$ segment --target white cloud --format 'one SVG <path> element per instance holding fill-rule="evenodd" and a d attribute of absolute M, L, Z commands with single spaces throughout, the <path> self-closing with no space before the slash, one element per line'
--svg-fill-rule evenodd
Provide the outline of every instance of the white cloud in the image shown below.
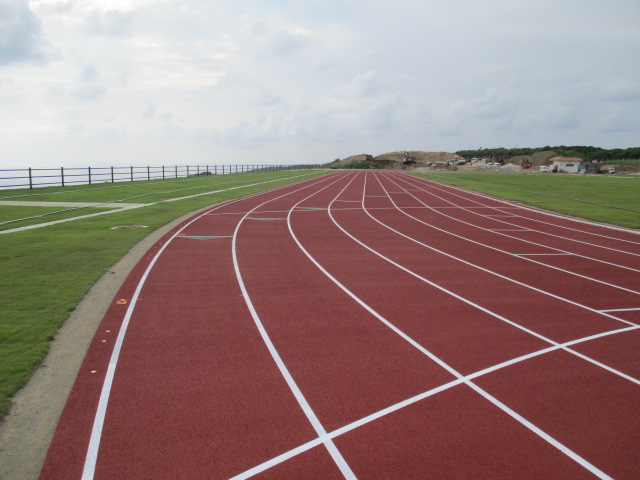
<path fill-rule="evenodd" d="M 85 100 L 96 100 L 104 96 L 107 90 L 106 86 L 101 82 L 100 75 L 94 65 L 87 65 L 82 69 L 80 83 L 70 91 L 70 94 L 75 97 Z"/>
<path fill-rule="evenodd" d="M 13 79 L 9 78 L 4 78 L 0 77 L 0 104 L 13 104 L 18 103 L 24 94 L 22 89 Z"/>
<path fill-rule="evenodd" d="M 373 71 L 368 71 L 368 72 L 357 74 L 349 84 L 339 86 L 332 90 L 329 95 L 336 98 L 343 99 L 351 99 L 371 97 L 377 94 L 380 90 L 380 83 Z"/>
<path fill-rule="evenodd" d="M 156 117 L 156 108 L 154 103 L 148 100 L 147 100 L 144 108 L 142 112 L 142 117 L 145 118 L 152 119 Z"/>
<path fill-rule="evenodd" d="M 32 12 L 26 2 L 22 0 L 0 0 L 0 66 L 7 64 L 25 62 L 46 63 L 50 54 L 50 49 L 43 36 L 40 19 Z"/>
<path fill-rule="evenodd" d="M 85 19 L 85 29 L 89 35 L 124 36 L 131 35 L 135 16 L 132 12 L 116 10 L 108 10 L 106 11 L 94 11 Z"/>
<path fill-rule="evenodd" d="M 6 157 L 27 163 L 37 159 L 86 162 L 90 150 L 96 162 L 112 162 L 115 147 L 118 159 L 126 163 L 148 152 L 149 158 L 242 161 L 253 156 L 296 161 L 302 156 L 318 162 L 365 151 L 373 154 L 408 149 L 454 150 L 495 145 L 544 145 L 556 142 L 626 147 L 636 145 L 640 106 L 640 63 L 633 61 L 640 52 L 640 4 L 635 0 L 620 0 L 612 4 L 589 0 L 455 1 L 417 0 L 366 0 L 311 2 L 304 0 L 215 0 L 29 0 L 0 0 L 0 137 Z M 57 61 L 46 62 L 52 57 L 50 44 L 56 47 Z"/>

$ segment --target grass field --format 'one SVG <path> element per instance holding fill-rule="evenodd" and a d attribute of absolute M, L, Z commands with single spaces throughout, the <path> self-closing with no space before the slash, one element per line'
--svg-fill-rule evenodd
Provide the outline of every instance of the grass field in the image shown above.
<path fill-rule="evenodd" d="M 38 189 L 34 191 L 16 190 L 0 192 L 0 200 L 87 202 L 110 202 L 135 197 L 134 203 L 164 202 L 147 206 L 30 230 L 0 234 L 0 350 L 0 418 L 6 414 L 12 394 L 26 382 L 34 369 L 41 363 L 56 332 L 93 284 L 134 245 L 151 232 L 182 215 L 218 202 L 326 173 L 317 171 L 257 173 L 121 184 Z M 0 208 L 0 222 L 61 210 L 39 207 L 4 207 Z M 60 218 L 48 215 L 39 219 L 5 225 L 5 229 Z M 58 215 L 84 215 L 105 209 L 84 208 Z M 147 229 L 112 230 L 112 226 L 145 224 Z M 174 201 L 179 198 L 206 193 L 208 194 Z"/>
<path fill-rule="evenodd" d="M 418 176 L 484 193 L 565 214 L 601 222 L 632 228 L 640 228 L 640 176 L 586 175 L 535 174 L 475 173 L 451 172 L 453 173 L 438 173 L 416 174 Z"/>
<path fill-rule="evenodd" d="M 180 216 L 211 204 L 326 173 L 318 171 L 290 171 L 201 177 L 130 183 L 4 191 L 0 192 L 0 200 L 85 202 L 98 203 L 112 202 L 155 203 L 147 206 L 30 230 L 0 234 L 0 360 L 0 418 L 6 414 L 11 395 L 27 381 L 31 373 L 42 361 L 57 330 L 100 276 L 135 244 L 151 232 Z M 457 172 L 425 174 L 425 177 L 568 214 L 640 229 L 640 177 L 628 177 L 501 174 L 469 174 Z M 48 207 L 4 207 L 0 207 L 0 223 L 59 210 Z M 4 225 L 5 229 L 60 218 L 52 215 Z M 60 216 L 94 213 L 105 209 L 84 208 L 78 210 L 56 214 Z M 113 226 L 146 224 L 148 229 L 111 230 Z"/>

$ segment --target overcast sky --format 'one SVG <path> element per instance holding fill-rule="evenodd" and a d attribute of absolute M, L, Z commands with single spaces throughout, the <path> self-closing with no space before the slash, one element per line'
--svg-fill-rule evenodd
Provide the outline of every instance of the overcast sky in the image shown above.
<path fill-rule="evenodd" d="M 444 151 L 505 146 L 590 145 L 608 148 L 640 146 L 640 1 L 629 0 L 197 0 L 0 0 L 0 169 L 33 167 L 184 164 L 325 162 L 359 153 L 377 154 L 408 150 Z"/>

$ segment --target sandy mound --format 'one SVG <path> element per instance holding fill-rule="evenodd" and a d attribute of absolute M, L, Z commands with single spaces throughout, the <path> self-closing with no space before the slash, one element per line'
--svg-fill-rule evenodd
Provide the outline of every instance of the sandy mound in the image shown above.
<path fill-rule="evenodd" d="M 408 151 L 409 156 L 415 158 L 417 167 L 425 166 L 430 163 L 442 162 L 446 163 L 450 159 L 461 159 L 463 158 L 454 153 L 440 152 Z M 400 152 L 392 152 L 379 155 L 374 158 L 377 160 L 384 160 L 396 162 L 401 164 L 404 160 L 404 151 Z"/>

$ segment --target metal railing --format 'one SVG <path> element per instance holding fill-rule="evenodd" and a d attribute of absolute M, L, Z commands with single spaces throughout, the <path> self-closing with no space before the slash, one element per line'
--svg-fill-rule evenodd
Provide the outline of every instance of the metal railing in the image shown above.
<path fill-rule="evenodd" d="M 275 165 L 193 165 L 151 166 L 137 167 L 133 166 L 123 167 L 95 167 L 73 168 L 62 167 L 56 168 L 35 168 L 0 170 L 0 189 L 28 188 L 30 189 L 47 186 L 65 186 L 81 184 L 113 183 L 127 181 L 143 181 L 200 176 L 237 174 L 242 173 L 291 170 L 302 170 L 318 168 L 319 164 Z"/>

